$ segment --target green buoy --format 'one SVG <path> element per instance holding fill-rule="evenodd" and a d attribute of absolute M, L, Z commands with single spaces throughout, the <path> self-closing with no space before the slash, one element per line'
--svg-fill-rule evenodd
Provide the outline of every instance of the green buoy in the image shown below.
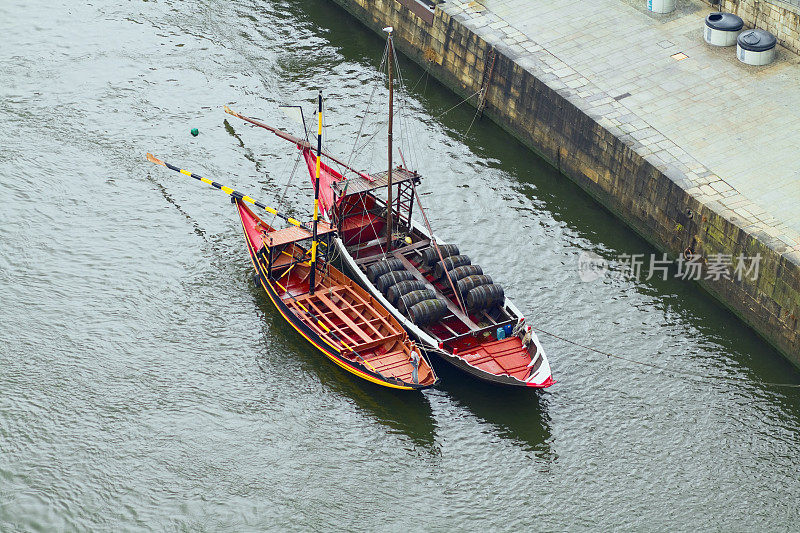
<path fill-rule="evenodd" d="M 190 131 L 191 135 L 197 137 L 199 133 L 199 130 L 196 128 L 192 128 Z"/>

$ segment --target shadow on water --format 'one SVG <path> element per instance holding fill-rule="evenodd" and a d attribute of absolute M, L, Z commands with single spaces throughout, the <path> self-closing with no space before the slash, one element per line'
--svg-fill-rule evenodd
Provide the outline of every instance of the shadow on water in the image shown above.
<path fill-rule="evenodd" d="M 223 119 L 223 126 L 228 134 L 236 139 L 240 147 L 244 149 L 243 153 L 246 158 L 253 163 L 256 172 L 265 174 L 268 179 L 269 176 L 269 172 L 264 170 L 259 160 L 255 156 L 250 148 L 246 146 L 241 137 L 235 130 L 227 119 Z"/>
<path fill-rule="evenodd" d="M 432 453 L 437 453 L 435 443 L 436 425 L 429 401 L 421 391 L 398 391 L 374 384 L 357 377 L 338 367 L 304 339 L 282 317 L 266 294 L 250 280 L 250 290 L 266 324 L 265 332 L 270 336 L 280 338 L 279 351 L 286 353 L 300 363 L 302 369 L 338 396 L 350 399 L 360 411 L 367 414 L 393 432 L 407 436 L 415 445 Z M 268 359 L 264 357 L 258 357 L 258 364 L 264 373 L 272 373 Z M 275 351 L 275 345 L 271 345 L 268 350 Z"/>
<path fill-rule="evenodd" d="M 501 178 L 505 175 L 519 198 L 519 205 L 511 208 L 545 214 L 576 234 L 572 238 L 576 254 L 587 249 L 598 254 L 612 266 L 625 254 L 643 254 L 646 261 L 653 255 L 659 259 L 662 255 L 655 247 L 544 160 L 531 154 L 529 150 L 492 122 L 484 120 L 472 129 L 479 140 L 471 137 L 463 141 L 473 153 L 483 158 L 492 158 L 503 171 L 496 174 Z M 678 318 L 681 328 L 712 351 L 720 353 L 756 382 L 800 383 L 800 372 L 790 362 L 731 311 L 695 282 L 679 279 L 674 263 L 666 280 L 657 275 L 647 281 L 644 275 L 630 287 L 647 298 L 647 304 L 639 310 Z M 776 389 L 791 394 L 791 389 Z"/>
<path fill-rule="evenodd" d="M 190 222 L 195 233 L 207 242 L 209 242 L 204 230 L 198 225 L 197 221 L 190 216 L 173 198 L 167 191 L 161 183 L 159 182 L 149 174 L 146 174 L 146 178 L 153 183 L 165 200 L 174 207 Z"/>
<path fill-rule="evenodd" d="M 477 380 L 435 357 L 434 366 L 441 380 L 440 388 L 448 394 L 453 401 L 493 428 L 499 436 L 512 442 L 542 459 L 553 460 L 555 455 L 550 446 L 551 436 L 550 419 L 546 409 L 546 405 L 541 396 L 542 392 L 529 389 L 521 389 L 500 387 Z"/>

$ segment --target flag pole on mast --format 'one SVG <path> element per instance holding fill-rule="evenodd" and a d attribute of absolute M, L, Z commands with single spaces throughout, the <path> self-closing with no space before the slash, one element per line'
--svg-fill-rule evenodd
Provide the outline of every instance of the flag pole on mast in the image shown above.
<path fill-rule="evenodd" d="M 317 257 L 318 237 L 317 233 L 319 214 L 319 201 L 320 179 L 322 132 L 322 90 L 319 90 L 318 97 L 318 125 L 317 146 L 316 169 L 315 175 L 314 194 L 313 228 L 312 230 L 311 265 L 309 293 L 313 295 L 315 290 Z"/>

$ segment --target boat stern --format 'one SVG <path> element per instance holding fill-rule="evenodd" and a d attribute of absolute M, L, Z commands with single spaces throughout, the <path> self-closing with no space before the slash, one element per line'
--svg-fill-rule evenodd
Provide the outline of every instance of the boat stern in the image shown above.
<path fill-rule="evenodd" d="M 522 342 L 526 344 L 531 355 L 531 362 L 529 365 L 531 368 L 531 373 L 525 380 L 526 386 L 534 388 L 546 388 L 557 382 L 553 379 L 550 365 L 544 349 L 531 326 L 526 326 Z"/>

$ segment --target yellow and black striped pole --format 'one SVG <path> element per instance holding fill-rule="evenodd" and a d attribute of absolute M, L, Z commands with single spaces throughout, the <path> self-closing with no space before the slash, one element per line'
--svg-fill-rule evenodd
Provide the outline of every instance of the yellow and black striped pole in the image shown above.
<path fill-rule="evenodd" d="M 153 163 L 163 166 L 180 173 L 198 180 L 220 190 L 233 197 L 249 203 L 258 207 L 284 220 L 290 224 L 300 227 L 305 227 L 303 223 L 298 220 L 278 211 L 275 209 L 255 200 L 249 196 L 216 182 L 170 164 L 156 158 L 151 154 L 147 152 L 147 160 Z"/>
<path fill-rule="evenodd" d="M 315 286 L 316 263 L 317 249 L 318 244 L 317 237 L 317 232 L 319 213 L 319 200 L 321 155 L 322 133 L 322 91 L 320 90 L 318 94 L 318 124 L 317 147 L 316 170 L 314 194 L 313 226 L 312 233 L 311 258 L 311 267 L 309 292 L 313 295 Z"/>

